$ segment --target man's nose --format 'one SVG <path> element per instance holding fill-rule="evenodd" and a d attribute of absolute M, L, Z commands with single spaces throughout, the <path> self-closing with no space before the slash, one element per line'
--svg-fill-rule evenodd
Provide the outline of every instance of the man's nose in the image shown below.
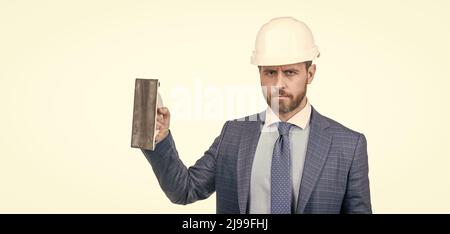
<path fill-rule="evenodd" d="M 280 69 L 278 69 L 276 80 L 276 86 L 280 89 L 286 88 L 285 87 L 285 83 L 286 79 L 282 70 Z"/>

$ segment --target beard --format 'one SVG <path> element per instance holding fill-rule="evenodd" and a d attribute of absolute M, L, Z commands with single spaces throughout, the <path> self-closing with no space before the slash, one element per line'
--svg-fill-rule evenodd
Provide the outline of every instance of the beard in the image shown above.
<path fill-rule="evenodd" d="M 297 95 L 292 95 L 281 89 L 278 89 L 273 87 L 269 87 L 269 92 L 265 93 L 266 101 L 267 103 L 275 113 L 279 113 L 284 114 L 288 113 L 298 108 L 301 104 L 306 95 L 306 93 L 307 87 L 305 83 L 305 86 L 301 92 Z M 287 97 L 285 98 L 279 99 L 278 96 Z"/>

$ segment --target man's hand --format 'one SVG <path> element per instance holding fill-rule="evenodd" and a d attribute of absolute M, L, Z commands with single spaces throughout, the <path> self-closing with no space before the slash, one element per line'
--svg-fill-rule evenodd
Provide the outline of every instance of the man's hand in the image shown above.
<path fill-rule="evenodd" d="M 157 117 L 156 130 L 158 131 L 156 136 L 155 138 L 156 142 L 159 142 L 163 140 L 167 136 L 169 132 L 170 120 L 170 113 L 167 107 L 160 107 L 158 108 L 157 109 Z"/>

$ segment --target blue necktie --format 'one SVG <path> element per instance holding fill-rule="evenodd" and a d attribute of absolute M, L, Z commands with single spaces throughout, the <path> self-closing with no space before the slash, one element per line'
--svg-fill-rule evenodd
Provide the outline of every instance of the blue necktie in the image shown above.
<path fill-rule="evenodd" d="M 291 166 L 290 146 L 289 139 L 289 130 L 292 125 L 286 122 L 279 122 L 278 125 L 279 136 L 275 144 L 273 152 L 271 170 L 271 214 L 291 214 L 292 196 L 292 189 Z"/>

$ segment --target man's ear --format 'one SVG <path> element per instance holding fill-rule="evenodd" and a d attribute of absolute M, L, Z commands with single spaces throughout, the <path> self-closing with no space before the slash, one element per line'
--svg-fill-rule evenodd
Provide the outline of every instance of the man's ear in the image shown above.
<path fill-rule="evenodd" d="M 314 78 L 314 77 L 316 70 L 316 64 L 312 64 L 308 69 L 307 74 L 308 72 L 307 77 L 307 83 L 310 84 L 311 84 Z"/>

